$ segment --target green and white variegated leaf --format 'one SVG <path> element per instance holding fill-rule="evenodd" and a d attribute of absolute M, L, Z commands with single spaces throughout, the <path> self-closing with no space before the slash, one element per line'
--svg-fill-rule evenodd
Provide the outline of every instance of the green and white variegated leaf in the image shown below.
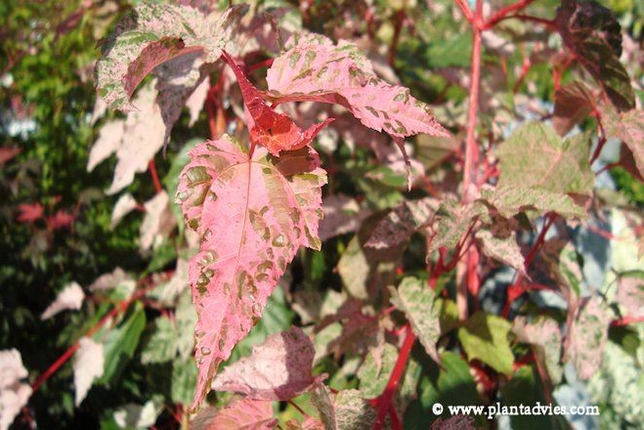
<path fill-rule="evenodd" d="M 428 355 L 438 363 L 441 363 L 436 348 L 436 344 L 440 335 L 440 329 L 438 309 L 434 306 L 435 295 L 434 291 L 424 282 L 416 278 L 410 277 L 406 277 L 401 282 L 397 289 L 390 287 L 391 295 L 392 293 L 391 301 L 400 311 L 404 312 L 407 319 L 410 323 L 413 331 L 418 337 L 421 343 L 424 347 Z"/>
<path fill-rule="evenodd" d="M 388 343 L 385 343 L 380 346 L 370 350 L 357 373 L 358 378 L 360 381 L 359 389 L 363 396 L 367 398 L 375 398 L 382 394 L 386 386 L 396 361 L 398 355 L 398 351 L 396 347 Z"/>
<path fill-rule="evenodd" d="M 500 215 L 506 218 L 510 218 L 522 212 L 535 213 L 539 215 L 549 212 L 555 212 L 560 215 L 567 218 L 586 218 L 587 214 L 583 207 L 577 205 L 571 197 L 565 194 L 538 188 L 532 188 L 514 184 L 515 185 L 499 186 L 492 190 L 488 189 L 483 189 L 481 195 L 481 200 L 496 209 Z"/>
<path fill-rule="evenodd" d="M 160 317 L 155 320 L 154 331 L 141 354 L 141 361 L 143 364 L 167 362 L 173 359 L 176 354 L 176 341 L 177 333 L 173 322 L 168 317 Z"/>
<path fill-rule="evenodd" d="M 644 177 L 644 112 L 640 109 L 633 109 L 627 112 L 619 114 L 611 105 L 604 105 L 602 109 L 602 121 L 607 136 L 619 139 L 626 145 L 631 152 L 639 173 L 641 177 Z"/>
<path fill-rule="evenodd" d="M 611 311 L 605 303 L 598 297 L 591 297 L 589 300 L 582 304 L 575 319 L 570 326 L 568 335 L 567 344 L 566 358 L 574 363 L 578 378 L 585 380 L 590 378 L 598 371 L 601 361 L 602 354 L 608 335 L 608 330 L 610 322 L 613 316 Z"/>
<path fill-rule="evenodd" d="M 558 324 L 555 320 L 547 318 L 543 318 L 531 323 L 527 321 L 526 317 L 520 316 L 513 321 L 512 330 L 520 342 L 534 345 L 538 359 L 545 363 L 546 368 L 552 382 L 556 385 L 561 381 L 563 370 L 560 363 L 562 350 L 562 335 Z"/>
<path fill-rule="evenodd" d="M 456 200 L 448 199 L 443 202 L 436 212 L 436 217 L 438 224 L 436 234 L 433 238 L 429 247 L 428 252 L 430 253 L 442 247 L 449 249 L 455 249 L 458 244 L 463 238 L 473 224 L 479 220 L 485 222 L 489 221 L 488 211 L 486 207 L 478 201 L 462 207 Z"/>
<path fill-rule="evenodd" d="M 97 64 L 96 73 L 98 91 L 108 105 L 123 110 L 132 110 L 129 100 L 139 83 L 153 70 L 158 66 L 181 56 L 198 53 L 206 63 L 212 63 L 218 60 L 227 42 L 230 38 L 236 19 L 246 11 L 244 7 L 232 7 L 222 15 L 215 13 L 205 16 L 196 9 L 187 6 L 158 3 L 147 1 L 139 5 L 117 25 L 115 32 L 109 37 L 103 47 L 103 56 Z"/>
<path fill-rule="evenodd" d="M 583 195 L 591 195 L 594 183 L 594 175 L 591 170 L 589 162 L 590 140 L 588 134 L 579 134 L 563 141 L 552 128 L 542 123 L 532 122 L 519 127 L 498 149 L 497 154 L 500 160 L 501 172 L 498 186 L 505 188 L 518 185 L 522 187 L 539 189 L 559 193 L 573 193 Z"/>
<path fill-rule="evenodd" d="M 522 273 L 525 273 L 525 269 L 524 258 L 521 252 L 521 249 L 517 242 L 515 231 L 508 232 L 506 236 L 496 235 L 490 230 L 486 229 L 482 229 L 475 232 L 475 237 L 480 243 L 482 252 L 486 256 L 509 266 Z"/>

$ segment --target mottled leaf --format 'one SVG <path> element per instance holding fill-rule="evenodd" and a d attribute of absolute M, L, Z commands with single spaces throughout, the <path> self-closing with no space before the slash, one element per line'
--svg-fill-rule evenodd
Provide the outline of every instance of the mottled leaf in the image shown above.
<path fill-rule="evenodd" d="M 390 343 L 384 343 L 383 345 L 371 349 L 357 373 L 360 383 L 360 393 L 367 398 L 375 398 L 382 394 L 386 386 L 396 361 L 398 354 L 398 349 Z"/>
<path fill-rule="evenodd" d="M 531 323 L 524 317 L 520 316 L 513 321 L 512 330 L 520 342 L 526 343 L 534 345 L 538 359 L 544 363 L 552 381 L 556 385 L 560 383 L 563 372 L 562 366 L 560 365 L 562 349 L 562 335 L 559 329 L 559 326 L 555 320 L 547 318 L 543 318 Z"/>
<path fill-rule="evenodd" d="M 98 278 L 89 286 L 89 290 L 93 292 L 110 290 L 116 288 L 120 284 L 124 282 L 134 282 L 120 267 L 116 267 L 112 273 L 106 273 L 102 275 Z"/>
<path fill-rule="evenodd" d="M 599 297 L 592 297 L 581 306 L 575 319 L 570 327 L 567 340 L 568 344 L 568 348 L 566 354 L 567 359 L 571 360 L 575 367 L 577 374 L 580 379 L 588 379 L 593 376 L 598 369 L 601 362 L 602 353 L 608 336 L 608 329 L 612 316 L 612 312 Z"/>
<path fill-rule="evenodd" d="M 176 347 L 175 343 L 177 334 L 173 323 L 168 317 L 158 317 L 155 321 L 154 331 L 141 353 L 141 361 L 143 364 L 167 362 L 173 359 L 176 353 Z"/>
<path fill-rule="evenodd" d="M 508 339 L 508 334 L 511 328 L 511 324 L 506 319 L 480 311 L 468 319 L 467 323 L 458 330 L 458 337 L 466 353 L 469 360 L 477 359 L 487 364 L 500 373 L 511 374 L 514 357 L 512 353 Z"/>
<path fill-rule="evenodd" d="M 515 184 L 494 188 L 493 190 L 483 189 L 481 195 L 482 201 L 492 206 L 502 216 L 506 218 L 510 218 L 522 212 L 535 211 L 538 215 L 542 215 L 548 212 L 555 212 L 564 217 L 586 218 L 587 214 L 583 207 L 577 205 L 571 197 L 565 194 L 557 192 L 553 192 L 538 188 L 530 188 Z"/>
<path fill-rule="evenodd" d="M 311 373 L 315 351 L 309 338 L 299 327 L 294 327 L 290 330 L 269 336 L 262 345 L 254 347 L 250 356 L 243 358 L 224 369 L 213 381 L 212 388 L 219 391 L 228 391 L 243 394 L 252 399 L 261 400 L 290 400 L 308 390 L 315 381 Z"/>
<path fill-rule="evenodd" d="M 323 206 L 324 218 L 320 221 L 319 233 L 320 239 L 324 241 L 338 235 L 355 232 L 359 227 L 362 221 L 371 214 L 368 208 L 362 206 L 354 199 L 341 194 L 327 196 L 323 201 Z"/>
<path fill-rule="evenodd" d="M 81 286 L 74 281 L 67 285 L 58 295 L 53 303 L 51 303 L 41 315 L 41 320 L 45 320 L 50 318 L 63 310 L 78 310 L 81 308 L 85 295 Z"/>
<path fill-rule="evenodd" d="M 416 278 L 406 277 L 401 282 L 397 289 L 390 287 L 392 296 L 391 301 L 400 311 L 404 312 L 407 319 L 410 322 L 412 329 L 429 355 L 438 363 L 441 363 L 436 348 L 436 344 L 440 335 L 439 315 L 438 310 L 434 305 L 435 295 L 434 291 L 424 282 Z"/>
<path fill-rule="evenodd" d="M 318 34 L 294 35 L 289 43 L 293 47 L 276 59 L 267 74 L 267 81 L 271 96 L 282 101 L 314 101 L 339 104 L 345 107 L 366 126 L 378 131 L 385 131 L 400 143 L 407 136 L 422 133 L 438 136 L 448 136 L 447 132 L 435 119 L 427 105 L 412 97 L 408 88 L 389 84 L 375 75 L 371 62 L 360 52 L 356 45 L 346 41 L 341 41 L 335 46 L 330 39 Z"/>
<path fill-rule="evenodd" d="M 433 198 L 429 197 L 423 199 L 406 201 L 389 212 L 390 213 L 377 224 L 365 246 L 378 249 L 387 248 L 400 245 L 408 241 L 413 234 L 428 225 L 438 208 L 438 201 Z"/>
<path fill-rule="evenodd" d="M 474 203 L 462 206 L 456 201 L 452 199 L 447 199 L 442 202 L 435 215 L 437 222 L 436 232 L 430 243 L 428 251 L 430 253 L 442 247 L 449 249 L 455 249 L 468 231 L 478 220 L 485 221 L 489 220 L 487 208 L 479 202 Z"/>
<path fill-rule="evenodd" d="M 343 390 L 334 395 L 324 386 L 320 386 L 312 393 L 311 400 L 318 410 L 325 430 L 371 430 L 377 421 L 377 416 L 375 411 L 371 405 L 361 396 L 364 394 L 357 390 Z"/>
<path fill-rule="evenodd" d="M 74 356 L 74 362 L 73 366 L 74 374 L 74 384 L 76 388 L 75 405 L 79 406 L 85 398 L 91 386 L 96 379 L 101 377 L 104 371 L 105 362 L 105 358 L 103 350 L 103 345 L 87 337 L 83 337 L 79 342 L 79 347 Z"/>
<path fill-rule="evenodd" d="M 637 108 L 625 113 L 619 114 L 613 109 L 609 105 L 605 105 L 602 110 L 602 119 L 604 128 L 607 136 L 619 139 L 626 145 L 632 154 L 640 176 L 644 177 L 644 111 Z"/>
<path fill-rule="evenodd" d="M 539 122 L 532 122 L 519 127 L 498 149 L 497 154 L 500 159 L 501 171 L 499 182 L 499 187 L 507 187 L 519 185 L 523 187 L 534 188 L 563 193 L 574 193 L 584 195 L 591 195 L 594 182 L 594 177 L 589 164 L 589 136 L 585 134 L 579 134 L 563 141 L 553 129 Z"/>
<path fill-rule="evenodd" d="M 626 311 L 627 315 L 636 317 L 644 315 L 644 279 L 641 272 L 637 273 L 625 274 L 619 278 L 617 287 L 616 300 Z"/>
<path fill-rule="evenodd" d="M 326 174 L 319 166 L 317 154 L 311 148 L 290 152 L 277 159 L 271 157 L 261 148 L 256 148 L 252 160 L 239 143 L 225 137 L 217 141 L 209 141 L 195 147 L 190 153 L 191 161 L 183 170 L 177 194 L 177 201 L 181 206 L 187 225 L 202 237 L 200 252 L 190 260 L 189 279 L 199 319 L 195 331 L 196 346 L 195 355 L 200 371 L 193 409 L 196 409 L 210 389 L 210 385 L 220 363 L 229 357 L 232 349 L 249 331 L 262 315 L 267 299 L 299 247 L 304 245 L 319 250 L 320 242 L 317 236 L 318 224 L 321 213 L 321 187 L 326 181 Z"/>
<path fill-rule="evenodd" d="M 482 229 L 475 232 L 475 237 L 480 243 L 482 252 L 486 256 L 509 266 L 522 273 L 525 273 L 525 269 L 524 258 L 521 252 L 520 246 L 518 245 L 515 231 L 509 231 L 502 235 L 498 231 L 494 232 L 488 229 Z"/>

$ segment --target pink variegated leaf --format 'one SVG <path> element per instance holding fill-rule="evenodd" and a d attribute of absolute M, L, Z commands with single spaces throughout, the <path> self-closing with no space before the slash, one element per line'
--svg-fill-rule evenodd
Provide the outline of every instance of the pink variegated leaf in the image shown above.
<path fill-rule="evenodd" d="M 279 158 L 272 157 L 262 148 L 257 148 L 251 158 L 241 144 L 228 137 L 215 141 L 209 141 L 195 147 L 190 153 L 191 161 L 181 173 L 176 201 L 181 205 L 187 225 L 202 237 L 199 253 L 189 261 L 189 280 L 199 319 L 195 331 L 196 344 L 195 355 L 199 370 L 196 394 L 192 408 L 197 409 L 207 393 L 220 363 L 229 357 L 232 349 L 249 331 L 261 316 L 269 296 L 300 246 L 319 249 L 318 227 L 321 211 L 321 187 L 326 181 L 326 173 L 320 168 L 317 154 L 311 148 L 287 153 Z"/>
<path fill-rule="evenodd" d="M 568 348 L 566 352 L 567 359 L 572 360 L 579 378 L 585 380 L 591 378 L 599 368 L 601 362 L 602 352 L 607 341 L 609 324 L 612 318 L 612 313 L 605 303 L 599 297 L 591 297 L 588 301 L 581 306 L 575 319 L 570 326 L 568 336 Z"/>
<path fill-rule="evenodd" d="M 331 40 L 321 35 L 312 34 L 307 36 L 297 35 L 286 45 L 294 46 L 275 60 L 267 75 L 269 96 L 280 101 L 313 101 L 339 104 L 345 107 L 366 126 L 378 131 L 385 131 L 399 143 L 406 137 L 420 133 L 425 133 L 436 136 L 448 136 L 449 134 L 436 120 L 426 104 L 412 97 L 408 88 L 396 85 L 391 85 L 376 76 L 370 61 L 351 42 L 341 41 L 335 46 Z"/>
<path fill-rule="evenodd" d="M 223 56 L 235 74 L 244 100 L 247 125 L 250 131 L 251 142 L 266 147 L 270 153 L 277 156 L 283 150 L 294 150 L 302 148 L 311 142 L 320 131 L 324 127 L 334 120 L 329 118 L 322 122 L 313 125 L 304 131 L 296 125 L 289 116 L 277 112 L 268 106 L 260 93 L 246 77 L 234 60 L 224 51 Z"/>
<path fill-rule="evenodd" d="M 253 348 L 251 355 L 238 361 L 227 367 L 214 379 L 212 388 L 218 391 L 226 391 L 239 393 L 256 400 L 289 400 L 309 390 L 316 380 L 311 373 L 315 351 L 310 339 L 300 328 L 294 327 L 289 330 L 269 336 L 264 343 Z"/>
<path fill-rule="evenodd" d="M 562 347 L 562 335 L 558 324 L 555 320 L 547 318 L 542 318 L 534 322 L 528 322 L 526 317 L 518 316 L 513 322 L 512 330 L 515 334 L 520 342 L 533 345 L 539 360 L 544 363 L 551 379 L 553 383 L 558 384 L 561 380 L 563 370 L 560 364 Z"/>
<path fill-rule="evenodd" d="M 278 421 L 273 416 L 273 411 L 272 402 L 245 398 L 241 398 L 233 401 L 226 407 L 218 411 L 211 407 L 204 409 L 201 413 L 196 416 L 190 424 L 190 428 L 196 430 L 267 430 L 276 428 Z"/>

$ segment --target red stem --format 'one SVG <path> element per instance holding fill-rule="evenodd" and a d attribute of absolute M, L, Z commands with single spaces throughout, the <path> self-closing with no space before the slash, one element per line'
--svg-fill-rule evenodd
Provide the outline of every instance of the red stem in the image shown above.
<path fill-rule="evenodd" d="M 538 251 L 545 241 L 545 237 L 549 229 L 556 219 L 557 216 L 554 212 L 547 215 L 547 216 L 543 227 L 537 239 L 525 259 L 524 267 L 526 272 L 529 268 Z M 520 273 L 517 278 L 517 279 L 512 285 L 508 287 L 507 298 L 505 305 L 502 311 L 502 316 L 507 318 L 512 304 L 525 290 L 522 286 L 522 283 L 524 279 L 524 275 Z"/>
<path fill-rule="evenodd" d="M 149 170 L 152 177 L 155 188 L 157 192 L 157 193 L 161 193 L 163 191 L 158 175 L 154 159 L 151 159 L 148 165 L 148 170 Z"/>
<path fill-rule="evenodd" d="M 453 0 L 460 9 L 469 23 L 472 24 L 474 19 L 474 17 L 471 10 L 469 6 L 465 0 Z"/>
<path fill-rule="evenodd" d="M 268 59 L 257 63 L 256 63 L 250 66 L 246 67 L 246 73 L 249 74 L 253 72 L 258 69 L 266 67 L 271 67 L 274 61 L 273 57 Z"/>
<path fill-rule="evenodd" d="M 374 430 L 381 430 L 384 425 L 386 416 L 390 409 L 394 395 L 398 386 L 407 364 L 411 351 L 416 339 L 416 337 L 408 323 L 405 327 L 405 339 L 401 348 L 389 380 L 385 389 L 381 395 L 377 400 L 378 412 L 378 421 L 374 426 Z M 399 420 L 392 417 L 392 425 Z"/>
<path fill-rule="evenodd" d="M 525 8 L 531 4 L 535 0 L 521 0 L 516 3 L 505 7 L 499 10 L 490 17 L 484 25 L 482 29 L 489 29 L 495 26 L 498 22 L 502 20 L 511 13 L 519 11 Z"/>
<path fill-rule="evenodd" d="M 644 316 L 641 315 L 637 316 L 630 315 L 630 316 L 623 317 L 614 321 L 611 322 L 611 326 L 622 326 L 629 325 L 635 323 L 639 323 L 644 322 Z"/>
<path fill-rule="evenodd" d="M 90 337 L 103 326 L 107 322 L 126 310 L 130 304 L 142 297 L 159 284 L 151 284 L 146 287 L 136 292 L 127 300 L 122 301 L 107 314 L 100 319 L 96 324 L 81 337 Z M 44 372 L 40 375 L 32 385 L 32 395 L 37 392 L 40 387 L 64 364 L 68 361 L 80 346 L 80 339 L 66 351 Z"/>
<path fill-rule="evenodd" d="M 500 19 L 497 23 L 504 20 L 511 19 L 518 19 L 522 21 L 534 22 L 543 25 L 549 29 L 552 30 L 556 29 L 556 25 L 554 20 L 550 20 L 543 18 L 520 14 L 516 14 L 512 15 L 506 16 Z M 492 28 L 486 23 L 483 27 L 484 30 L 488 30 Z"/>
<path fill-rule="evenodd" d="M 401 10 L 396 13 L 395 18 L 394 33 L 390 47 L 389 54 L 389 65 L 393 68 L 394 66 L 399 40 L 403 22 L 405 15 L 403 10 Z"/>

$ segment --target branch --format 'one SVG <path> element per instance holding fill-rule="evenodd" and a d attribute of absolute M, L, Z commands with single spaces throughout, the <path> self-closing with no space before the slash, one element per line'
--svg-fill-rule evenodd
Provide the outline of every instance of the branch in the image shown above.
<path fill-rule="evenodd" d="M 159 179 L 154 159 L 151 159 L 148 165 L 148 170 L 149 170 L 152 177 L 155 188 L 157 193 L 161 193 L 163 190 L 162 186 Z"/>
<path fill-rule="evenodd" d="M 499 10 L 490 17 L 487 22 L 483 25 L 482 29 L 489 29 L 495 26 L 499 22 L 507 17 L 510 13 L 519 11 L 525 8 L 531 4 L 535 0 L 521 0 L 516 3 L 505 7 Z"/>
<path fill-rule="evenodd" d="M 471 24 L 473 23 L 474 17 L 471 10 L 469 6 L 465 0 L 454 0 L 455 3 L 461 10 L 468 22 Z"/>

